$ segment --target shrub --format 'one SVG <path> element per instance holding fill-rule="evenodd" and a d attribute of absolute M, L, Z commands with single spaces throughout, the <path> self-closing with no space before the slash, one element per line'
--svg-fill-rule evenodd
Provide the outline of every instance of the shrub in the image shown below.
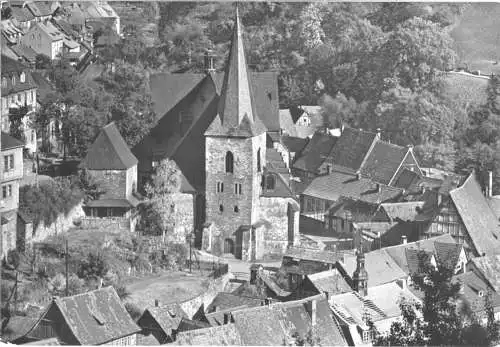
<path fill-rule="evenodd" d="M 88 257 L 81 262 L 80 267 L 78 271 L 78 277 L 85 279 L 100 278 L 105 276 L 109 269 L 109 265 L 101 254 L 89 253 Z"/>
<path fill-rule="evenodd" d="M 166 260 L 165 258 L 167 268 L 172 269 L 181 269 L 185 266 L 188 255 L 188 249 L 184 244 L 172 243 L 167 245 L 166 250 Z"/>

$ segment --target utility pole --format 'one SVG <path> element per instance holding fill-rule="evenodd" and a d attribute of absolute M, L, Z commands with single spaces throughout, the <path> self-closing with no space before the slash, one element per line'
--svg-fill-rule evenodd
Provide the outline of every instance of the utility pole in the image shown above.
<path fill-rule="evenodd" d="M 190 249 L 189 264 L 189 270 L 191 274 L 192 272 L 192 234 L 189 234 L 189 245 Z"/>
<path fill-rule="evenodd" d="M 15 281 L 16 281 L 15 285 L 14 300 L 14 312 L 17 312 L 17 308 L 18 290 L 18 272 L 16 268 L 16 277 Z"/>
<path fill-rule="evenodd" d="M 68 241 L 66 238 L 66 250 L 65 254 L 66 276 L 66 296 L 69 296 L 69 270 L 68 255 L 69 251 L 68 250 Z"/>

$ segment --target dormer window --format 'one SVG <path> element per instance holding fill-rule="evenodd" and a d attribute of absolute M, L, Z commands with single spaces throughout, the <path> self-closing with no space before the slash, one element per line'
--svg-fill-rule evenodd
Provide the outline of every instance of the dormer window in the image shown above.
<path fill-rule="evenodd" d="M 21 83 L 25 83 L 25 79 L 26 77 L 25 72 L 22 72 L 20 76 L 20 81 Z"/>

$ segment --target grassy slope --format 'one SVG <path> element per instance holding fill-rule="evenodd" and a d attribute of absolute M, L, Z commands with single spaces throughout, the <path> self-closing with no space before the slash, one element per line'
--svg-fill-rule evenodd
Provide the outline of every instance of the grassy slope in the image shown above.
<path fill-rule="evenodd" d="M 471 70 L 475 70 L 479 69 L 483 73 L 488 74 L 492 72 L 496 73 L 500 73 L 500 3 L 475 3 L 470 6 L 462 16 L 461 20 L 451 33 L 456 42 L 456 47 L 459 58 L 459 63 L 468 64 Z M 494 60 L 499 62 L 495 65 L 491 64 Z"/>

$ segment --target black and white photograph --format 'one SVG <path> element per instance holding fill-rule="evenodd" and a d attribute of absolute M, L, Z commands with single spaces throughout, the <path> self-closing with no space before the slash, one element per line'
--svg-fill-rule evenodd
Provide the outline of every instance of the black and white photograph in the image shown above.
<path fill-rule="evenodd" d="M 0 227 L 0 345 L 278 346 L 500 346 L 500 2 L 208 1 L 71 1 L 1 0 Z"/>

